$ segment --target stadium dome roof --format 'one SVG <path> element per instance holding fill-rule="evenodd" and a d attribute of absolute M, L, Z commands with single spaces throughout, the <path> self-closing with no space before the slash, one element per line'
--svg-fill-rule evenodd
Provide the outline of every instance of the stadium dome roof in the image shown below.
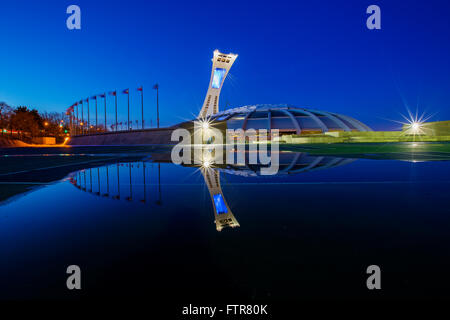
<path fill-rule="evenodd" d="M 323 111 L 308 109 L 287 105 L 250 105 L 227 110 L 214 114 L 210 119 L 214 122 L 219 122 L 226 121 L 228 129 L 265 129 L 269 130 L 273 129 L 277 129 L 281 132 L 290 132 L 298 134 L 315 133 L 321 133 L 337 131 L 373 131 L 368 126 L 353 118 L 345 115 Z"/>

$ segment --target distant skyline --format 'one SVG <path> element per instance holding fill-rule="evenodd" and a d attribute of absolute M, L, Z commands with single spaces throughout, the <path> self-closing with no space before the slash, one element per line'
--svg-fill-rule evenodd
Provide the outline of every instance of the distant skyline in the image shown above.
<path fill-rule="evenodd" d="M 345 114 L 357 118 L 375 129 L 399 129 L 400 125 L 387 119 L 401 121 L 407 106 L 412 110 L 436 115 L 430 120 L 450 120 L 450 45 L 448 39 L 450 32 L 450 4 L 444 1 L 321 1 L 317 3 L 281 0 L 272 2 L 248 1 L 116 1 L 16 1 L 0 2 L 0 100 L 14 106 L 25 105 L 43 112 L 63 112 L 74 102 L 100 93 L 130 88 L 132 109 L 131 120 L 140 120 L 140 97 L 137 87 L 144 85 L 146 123 L 156 125 L 156 91 L 151 89 L 155 83 L 159 84 L 161 127 L 195 117 L 201 108 L 209 81 L 213 49 L 239 55 L 225 82 L 220 101 L 220 108 L 266 103 L 271 104 L 284 103 Z M 366 7 L 376 3 L 381 9 L 381 30 L 367 30 L 366 25 Z M 66 26 L 66 7 L 76 3 L 81 9 L 81 30 L 68 30 Z M 119 116 L 126 121 L 126 95 L 119 94 Z M 113 97 L 108 96 L 109 120 L 113 119 Z"/>

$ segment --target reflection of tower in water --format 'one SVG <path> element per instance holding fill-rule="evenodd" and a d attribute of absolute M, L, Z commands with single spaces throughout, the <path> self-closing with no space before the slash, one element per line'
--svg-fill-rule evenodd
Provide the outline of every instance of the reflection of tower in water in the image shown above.
<path fill-rule="evenodd" d="M 216 170 L 209 168 L 202 167 L 201 171 L 210 194 L 213 206 L 216 226 L 217 231 L 221 231 L 225 227 L 232 227 L 232 228 L 240 226 L 230 209 L 224 197 L 220 183 L 220 173 Z"/>

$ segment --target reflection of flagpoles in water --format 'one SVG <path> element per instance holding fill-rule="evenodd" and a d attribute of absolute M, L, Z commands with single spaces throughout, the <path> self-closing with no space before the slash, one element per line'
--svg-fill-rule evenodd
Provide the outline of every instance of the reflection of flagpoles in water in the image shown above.
<path fill-rule="evenodd" d="M 90 175 L 90 192 L 94 191 L 91 189 L 93 189 L 92 186 L 92 172 L 91 168 L 89 169 Z"/>
<path fill-rule="evenodd" d="M 131 201 L 132 199 L 132 184 L 131 167 L 131 163 L 128 163 L 129 171 L 129 189 L 130 193 L 129 197 L 126 198 L 126 200 Z"/>
<path fill-rule="evenodd" d="M 143 168 L 143 199 L 140 201 L 144 203 L 146 202 L 146 179 L 145 164 L 146 163 L 142 162 Z"/>
<path fill-rule="evenodd" d="M 133 189 L 133 182 L 138 184 L 139 178 L 133 178 L 133 172 L 134 165 L 131 163 L 116 163 L 117 185 L 117 195 L 114 190 L 110 190 L 110 184 L 114 179 L 110 182 L 109 175 L 109 167 L 114 165 L 105 165 L 106 183 L 106 193 L 102 194 L 101 177 L 102 173 L 100 172 L 102 168 L 98 167 L 94 168 L 89 168 L 78 171 L 70 180 L 72 184 L 78 188 L 102 197 L 110 197 L 113 199 L 121 199 L 120 172 L 120 166 L 128 165 L 129 183 L 129 195 L 125 195 L 127 201 L 133 201 L 133 190 L 135 193 L 137 188 L 138 192 L 138 195 L 136 195 L 136 199 L 143 203 L 147 203 L 147 183 L 146 170 L 147 166 L 145 162 L 140 162 L 137 166 L 138 170 L 134 172 L 134 174 L 142 173 L 143 177 L 143 197 L 139 192 L 139 186 Z M 162 205 L 161 167 L 161 163 L 158 163 L 158 175 L 157 190 L 158 194 L 155 203 L 157 205 Z M 94 186 L 93 176 L 96 174 L 91 172 L 97 168 L 97 179 L 98 187 L 94 193 Z M 88 185 L 87 176 L 87 170 L 89 170 L 89 176 L 90 180 Z M 142 171 L 139 170 L 140 163 L 142 163 Z M 149 181 L 152 181 L 150 173 Z M 86 189 L 89 184 L 90 189 Z M 153 162 L 150 166 L 153 167 Z M 151 197 L 151 191 L 150 193 L 150 199 Z"/>
<path fill-rule="evenodd" d="M 95 194 L 100 195 L 101 193 L 100 178 L 100 172 L 98 166 L 97 168 L 98 184 L 98 192 Z"/>
<path fill-rule="evenodd" d="M 117 174 L 118 190 L 118 196 L 117 194 L 116 199 L 120 199 L 120 183 L 119 172 L 120 174 L 119 169 L 119 162 L 117 165 Z"/>
<path fill-rule="evenodd" d="M 161 188 L 160 171 L 160 163 L 158 163 L 158 189 L 159 197 L 157 201 L 156 202 L 157 205 L 162 205 L 161 192 Z"/>
<path fill-rule="evenodd" d="M 107 191 L 104 195 L 103 193 L 103 196 L 108 197 L 109 195 L 109 173 L 108 169 L 109 167 L 107 164 L 106 169 L 106 175 L 107 187 Z"/>

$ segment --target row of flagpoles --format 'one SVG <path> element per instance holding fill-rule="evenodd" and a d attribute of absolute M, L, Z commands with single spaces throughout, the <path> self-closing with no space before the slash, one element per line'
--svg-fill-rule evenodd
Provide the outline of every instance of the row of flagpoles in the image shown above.
<path fill-rule="evenodd" d="M 90 114 L 89 109 L 90 105 L 89 100 L 95 100 L 95 133 L 99 133 L 98 112 L 98 98 L 104 98 L 104 122 L 105 132 L 108 131 L 107 126 L 107 114 L 106 91 L 105 93 L 96 95 L 76 102 L 67 109 L 66 114 L 70 116 L 71 132 L 72 135 L 86 134 L 91 134 Z M 115 100 L 115 123 L 110 126 L 114 131 L 118 131 L 118 125 L 122 126 L 122 122 L 118 123 L 118 117 L 117 113 L 118 109 L 117 94 L 117 90 L 107 93 L 111 96 L 114 96 Z M 127 131 L 132 130 L 132 121 L 130 121 L 130 89 L 126 89 L 121 91 L 122 94 L 127 94 L 128 98 L 128 104 L 126 128 Z M 136 90 L 141 93 L 141 128 L 144 129 L 144 103 L 143 86 L 141 86 Z M 155 84 L 152 88 L 156 90 L 157 122 L 157 128 L 159 128 L 159 85 Z M 84 112 L 84 103 L 87 103 L 87 123 L 85 123 Z M 79 106 L 81 110 L 81 117 L 79 117 Z M 136 121 L 138 125 L 138 120 L 136 120 Z"/>

